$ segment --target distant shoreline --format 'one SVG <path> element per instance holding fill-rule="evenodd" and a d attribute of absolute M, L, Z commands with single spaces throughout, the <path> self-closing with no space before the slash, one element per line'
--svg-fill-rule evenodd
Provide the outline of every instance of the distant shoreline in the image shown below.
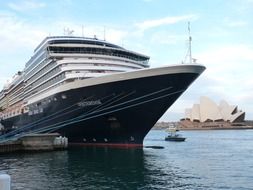
<path fill-rule="evenodd" d="M 159 122 L 152 128 L 155 130 L 164 130 L 170 127 L 171 126 L 175 127 L 180 130 L 184 131 L 197 130 L 240 130 L 253 129 L 253 123 L 252 121 L 248 121 L 241 123 L 236 124 L 232 123 L 224 122 L 208 122 L 204 123 L 194 122 L 185 121 L 182 121 L 178 122 Z"/>
<path fill-rule="evenodd" d="M 220 128 L 216 127 L 218 128 L 210 128 L 212 127 L 208 128 L 181 128 L 179 129 L 183 131 L 198 130 L 242 130 L 253 129 L 253 126 L 249 126 L 245 127 L 234 127 L 226 128 L 228 127 Z"/>
<path fill-rule="evenodd" d="M 213 130 L 253 130 L 253 126 L 248 126 L 250 127 L 241 128 L 243 127 L 224 128 L 226 127 L 222 128 L 217 128 L 219 127 L 215 128 L 179 128 L 179 130 L 184 131 L 195 131 L 200 130 L 198 131 Z M 153 127 L 152 130 L 165 130 L 169 127 Z"/>

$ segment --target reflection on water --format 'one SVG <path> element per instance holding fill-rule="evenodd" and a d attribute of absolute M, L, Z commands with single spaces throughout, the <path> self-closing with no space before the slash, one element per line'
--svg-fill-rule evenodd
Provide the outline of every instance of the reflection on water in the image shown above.
<path fill-rule="evenodd" d="M 31 154 L 21 154 L 23 155 L 14 154 L 2 157 L 0 163 L 1 167 L 0 169 L 5 171 L 12 176 L 13 185 L 13 189 L 146 189 L 147 187 L 160 189 L 163 188 L 164 182 L 164 178 L 171 180 L 175 180 L 173 172 L 167 169 L 166 173 L 155 163 L 156 155 L 148 151 L 141 149 L 126 149 L 94 147 L 85 147 L 87 148 L 76 149 L 72 149 L 68 151 L 62 151 Z"/>
<path fill-rule="evenodd" d="M 0 155 L 0 171 L 4 171 L 12 176 L 12 189 L 36 189 L 40 190 L 51 189 L 61 190 L 70 189 L 167 189 L 250 189 L 253 185 L 253 160 L 251 159 L 253 151 L 253 131 L 226 131 L 184 132 L 183 135 L 187 137 L 186 141 L 181 143 L 169 142 L 163 140 L 166 135 L 163 131 L 151 131 L 145 140 L 145 145 L 154 145 L 166 147 L 163 149 L 129 149 L 89 147 L 52 152 Z"/>
<path fill-rule="evenodd" d="M 149 188 L 154 189 L 163 189 L 174 183 L 175 186 L 180 186 L 180 174 L 176 174 L 177 171 L 173 167 L 168 165 L 162 157 L 161 162 L 157 162 L 159 157 L 155 153 L 160 150 L 134 149 L 127 149 L 92 147 L 85 147 L 87 148 L 73 149 L 66 151 L 49 152 L 33 154 L 14 154 L 2 157 L 0 170 L 4 170 L 12 176 L 13 185 L 13 189 L 145 189 Z"/>

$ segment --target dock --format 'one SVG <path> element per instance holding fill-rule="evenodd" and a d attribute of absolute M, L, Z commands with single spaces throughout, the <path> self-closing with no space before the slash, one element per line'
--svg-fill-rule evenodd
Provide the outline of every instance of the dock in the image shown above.
<path fill-rule="evenodd" d="M 46 133 L 44 134 L 28 134 L 21 137 L 15 140 L 12 140 L 0 143 L 0 154 L 5 153 L 20 151 L 51 151 L 55 150 L 66 149 L 68 146 L 68 140 L 66 137 L 62 137 L 57 133 Z"/>

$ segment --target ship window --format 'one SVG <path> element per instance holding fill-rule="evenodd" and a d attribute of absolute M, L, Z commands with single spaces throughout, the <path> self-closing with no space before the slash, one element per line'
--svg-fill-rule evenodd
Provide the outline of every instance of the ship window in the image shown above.
<path fill-rule="evenodd" d="M 62 96 L 62 99 L 67 99 L 67 96 L 64 94 L 62 94 L 61 98 Z"/>

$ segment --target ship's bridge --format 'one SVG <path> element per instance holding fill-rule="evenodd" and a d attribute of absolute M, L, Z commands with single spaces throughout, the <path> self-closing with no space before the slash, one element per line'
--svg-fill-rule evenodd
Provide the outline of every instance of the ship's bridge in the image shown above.
<path fill-rule="evenodd" d="M 26 67 L 28 67 L 33 63 L 35 59 L 38 59 L 38 57 L 45 57 L 45 49 L 47 49 L 51 52 L 58 53 L 74 53 L 85 54 L 89 53 L 92 54 L 107 55 L 121 57 L 129 59 L 136 61 L 140 61 L 143 65 L 148 65 L 149 57 L 145 55 L 135 52 L 127 50 L 124 48 L 114 44 L 95 38 L 80 37 L 72 36 L 51 36 L 47 37 L 35 48 L 33 57 L 27 62 Z"/>

